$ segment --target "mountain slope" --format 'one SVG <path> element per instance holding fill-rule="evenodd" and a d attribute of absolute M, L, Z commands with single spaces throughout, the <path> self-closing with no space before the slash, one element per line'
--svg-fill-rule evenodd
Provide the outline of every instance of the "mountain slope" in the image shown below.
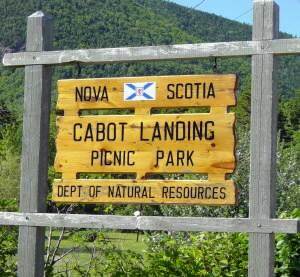
<path fill-rule="evenodd" d="M 189 9 L 172 3 L 159 0 L 72 0 L 68 1 L 54 0 L 42 1 L 42 10 L 54 17 L 54 49 L 68 49 L 150 45 L 221 41 L 232 40 L 244 40 L 251 39 L 251 26 L 242 24 L 214 15 Z M 84 66 L 82 72 L 82 77 L 87 77 L 174 74 L 211 73 L 214 69 L 214 59 L 202 59 L 200 60 L 164 62 L 148 62 L 142 63 Z M 38 1 L 0 0 L 0 5 L 4 8 L 0 15 L 0 48 L 12 51 L 19 51 L 25 48 L 26 17 L 38 9 Z M 0 66 L 0 104 L 4 103 L 10 110 L 19 110 L 23 92 L 22 83 L 22 70 L 4 69 Z M 279 91 L 282 96 L 293 96 L 296 89 L 300 87 L 299 74 L 300 62 L 299 58 L 287 57 L 281 59 L 280 66 Z M 227 58 L 217 60 L 217 71 L 221 73 L 237 73 L 240 77 L 240 91 L 242 95 L 250 92 L 250 58 Z M 58 78 L 68 78 L 77 76 L 77 70 L 75 66 L 57 67 L 54 77 L 54 81 Z"/>

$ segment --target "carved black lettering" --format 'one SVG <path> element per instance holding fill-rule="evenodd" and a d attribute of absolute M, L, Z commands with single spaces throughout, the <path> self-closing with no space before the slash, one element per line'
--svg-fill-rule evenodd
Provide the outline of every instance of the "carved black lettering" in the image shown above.
<path fill-rule="evenodd" d="M 98 197 L 100 195 L 101 191 L 101 186 L 96 186 L 96 197 Z"/>
<path fill-rule="evenodd" d="M 89 87 L 84 87 L 84 101 L 90 101 L 92 96 L 92 91 L 91 87 L 87 86 Z"/>
<path fill-rule="evenodd" d="M 141 198 L 148 198 L 148 191 L 146 187 L 143 187 L 142 194 L 141 193 Z"/>
<path fill-rule="evenodd" d="M 127 197 L 125 196 L 128 188 L 127 186 L 126 186 L 120 186 L 120 188 L 122 192 L 122 197 Z"/>
<path fill-rule="evenodd" d="M 194 139 L 199 138 L 199 140 L 202 140 L 203 132 L 203 123 L 201 120 L 198 125 L 197 122 L 194 121 L 193 124 L 193 140 L 196 140 Z"/>
<path fill-rule="evenodd" d="M 168 94 L 167 95 L 167 99 L 174 99 L 175 93 L 173 89 L 174 89 L 174 84 L 168 84 L 167 87 Z"/>
<path fill-rule="evenodd" d="M 179 141 L 184 140 L 185 138 L 185 122 L 181 121 L 177 121 L 179 122 L 176 122 L 176 140 Z"/>
<path fill-rule="evenodd" d="M 214 122 L 212 121 L 208 121 L 206 122 L 205 123 L 205 139 L 208 140 L 213 140 L 214 138 L 214 131 L 212 131 L 209 127 L 209 125 L 214 126 Z"/>
<path fill-rule="evenodd" d="M 62 185 L 58 185 L 57 188 L 57 196 L 59 197 L 63 197 L 63 190 L 64 192 L 63 187 Z"/>
<path fill-rule="evenodd" d="M 95 196 L 95 187 L 94 186 L 90 186 L 89 189 L 89 197 L 90 197 L 94 198 Z"/>
<path fill-rule="evenodd" d="M 135 164 L 135 162 L 131 159 L 134 157 L 132 157 L 135 153 L 135 151 L 128 151 L 127 160 L 127 165 L 132 166 L 136 165 Z"/>
<path fill-rule="evenodd" d="M 172 140 L 174 139 L 174 123 L 172 120 L 171 124 L 164 124 L 164 139 L 167 140 L 169 139 Z"/>
<path fill-rule="evenodd" d="M 81 197 L 81 192 L 82 186 L 80 185 L 76 186 L 78 187 L 78 197 Z"/>
<path fill-rule="evenodd" d="M 105 85 L 102 93 L 102 96 L 100 100 L 104 102 L 104 101 L 107 102 L 109 101 L 107 91 L 107 89 Z"/>
<path fill-rule="evenodd" d="M 128 187 L 127 195 L 129 199 L 130 198 L 134 197 L 134 188 L 132 187 Z"/>
<path fill-rule="evenodd" d="M 162 198 L 168 198 L 168 187 L 164 186 L 162 188 Z"/>
<path fill-rule="evenodd" d="M 156 162 L 154 166 L 157 167 L 159 166 L 159 160 L 163 159 L 164 157 L 164 151 L 160 150 L 159 150 L 157 151 L 156 152 Z"/>
<path fill-rule="evenodd" d="M 183 93 L 182 92 L 184 85 L 180 83 L 176 84 L 176 95 L 175 93 L 176 97 L 176 98 L 181 99 L 183 98 Z M 180 86 L 182 88 L 181 93 L 181 95 L 179 91 Z"/>
<path fill-rule="evenodd" d="M 116 190 L 115 197 L 120 197 L 118 198 L 122 197 L 121 192 L 121 186 L 117 186 Z"/>
<path fill-rule="evenodd" d="M 121 141 L 124 141 L 125 131 L 125 126 L 128 124 L 125 122 L 120 122 L 119 124 L 121 127 Z"/>
<path fill-rule="evenodd" d="M 178 150 L 177 153 L 177 166 L 182 165 L 180 166 L 184 166 L 184 159 L 185 155 L 184 151 L 180 150 Z"/>
<path fill-rule="evenodd" d="M 175 188 L 174 186 L 170 186 L 169 189 L 169 198 L 175 198 L 175 191 L 176 193 Z"/>
<path fill-rule="evenodd" d="M 191 187 L 190 189 L 190 193 L 189 198 L 197 198 L 197 187 Z"/>
<path fill-rule="evenodd" d="M 84 141 L 91 140 L 89 141 L 94 141 L 93 135 L 93 131 L 91 123 L 88 123 L 86 129 L 86 131 Z"/>
<path fill-rule="evenodd" d="M 166 166 L 174 166 L 174 161 L 172 151 L 169 151 L 168 154 L 166 164 Z"/>
<path fill-rule="evenodd" d="M 215 94 L 214 87 L 213 83 L 210 83 L 209 86 L 208 91 L 207 98 L 211 98 L 209 97 L 215 98 Z"/>
<path fill-rule="evenodd" d="M 122 152 L 120 151 L 116 152 L 114 152 L 114 157 L 113 162 L 115 166 L 117 164 L 118 165 L 122 164 Z"/>
<path fill-rule="evenodd" d="M 135 197 L 142 198 L 140 196 L 141 188 L 139 186 L 135 186 Z"/>
<path fill-rule="evenodd" d="M 99 157 L 99 152 L 95 150 L 92 150 L 91 153 L 91 165 L 94 165 L 94 160 L 97 160 Z"/>
<path fill-rule="evenodd" d="M 203 193 L 204 195 L 204 188 L 203 187 L 199 187 L 198 190 L 198 199 L 203 199 L 204 198 Z"/>
<path fill-rule="evenodd" d="M 112 153 L 112 151 L 108 151 L 107 150 L 103 151 L 104 153 L 104 165 L 112 165 L 112 161 L 110 159 L 109 161 L 108 154 L 111 155 Z"/>
<path fill-rule="evenodd" d="M 182 198 L 182 187 L 177 187 L 176 190 L 176 198 Z"/>
<path fill-rule="evenodd" d="M 64 186 L 63 191 L 64 189 L 63 196 L 65 197 L 69 197 L 70 196 L 69 193 L 69 186 Z"/>
<path fill-rule="evenodd" d="M 114 193 L 115 187 L 113 186 L 108 186 L 108 197 L 114 197 Z"/>
<path fill-rule="evenodd" d="M 99 121 L 96 125 L 96 139 L 97 141 L 101 141 L 105 140 L 105 132 L 104 134 L 105 127 L 104 123 L 99 123 Z"/>
<path fill-rule="evenodd" d="M 110 122 L 107 126 L 107 140 L 110 141 L 115 141 L 116 139 L 116 124 L 112 122 Z"/>
<path fill-rule="evenodd" d="M 188 149 L 187 154 L 187 166 L 194 166 L 194 165 L 193 161 L 192 156 L 194 153 L 194 151 L 191 151 L 191 153 Z"/>
<path fill-rule="evenodd" d="M 154 127 L 153 130 L 152 141 L 157 140 L 161 140 L 161 134 L 160 129 L 159 122 L 156 122 Z"/>
<path fill-rule="evenodd" d="M 81 86 L 80 90 L 77 86 L 75 89 L 75 99 L 76 103 L 80 98 L 80 101 L 83 101 L 83 90 Z"/>
<path fill-rule="evenodd" d="M 95 86 L 94 88 L 93 86 L 93 92 L 95 101 L 98 101 L 100 97 L 101 90 L 101 86 L 99 86 L 97 91 Z"/>
<path fill-rule="evenodd" d="M 226 197 L 226 188 L 225 187 L 221 187 L 220 190 L 220 197 L 218 198 L 222 199 L 225 199 Z"/>
<path fill-rule="evenodd" d="M 190 188 L 189 187 L 185 187 L 183 191 L 183 194 L 184 198 L 189 198 L 190 196 Z"/>
<path fill-rule="evenodd" d="M 218 194 L 219 188 L 217 187 L 213 187 L 212 198 L 214 199 L 218 199 Z"/>
<path fill-rule="evenodd" d="M 84 87 L 79 87 L 81 88 L 75 87 L 75 100 L 76 102 L 91 101 L 103 101 L 108 102 L 108 96 L 107 87 L 105 86 L 102 88 L 101 86 L 95 87 L 96 86 L 90 87 L 91 86 L 88 86 Z"/>
<path fill-rule="evenodd" d="M 191 138 L 191 127 L 190 129 L 191 125 L 191 121 L 188 121 L 187 124 L 187 138 L 184 139 L 187 139 L 189 142 Z"/>
<path fill-rule="evenodd" d="M 73 140 L 76 141 L 80 141 L 82 140 L 82 136 L 77 136 L 77 131 L 78 127 L 80 129 L 82 129 L 82 124 L 80 123 L 75 123 L 73 127 Z"/>
<path fill-rule="evenodd" d="M 144 127 L 143 122 L 141 122 L 140 129 L 140 140 L 143 141 L 149 141 L 149 138 L 145 138 L 143 137 Z"/>
<path fill-rule="evenodd" d="M 205 190 L 205 198 L 207 199 L 211 199 L 212 197 L 212 189 L 210 187 L 206 187 Z"/>
<path fill-rule="evenodd" d="M 76 192 L 76 186 L 72 185 L 70 187 L 70 195 L 72 198 L 73 194 L 74 193 Z"/>
<path fill-rule="evenodd" d="M 185 86 L 185 93 L 184 95 L 186 99 L 190 99 L 193 98 L 193 84 L 189 83 L 188 82 Z"/>
<path fill-rule="evenodd" d="M 199 99 L 200 91 L 200 87 L 202 83 L 194 83 L 194 84 L 196 87 L 196 99 Z"/>

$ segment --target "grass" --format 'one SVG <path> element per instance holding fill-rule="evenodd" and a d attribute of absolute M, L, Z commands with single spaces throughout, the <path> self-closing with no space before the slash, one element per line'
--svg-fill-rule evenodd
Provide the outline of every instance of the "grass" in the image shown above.
<path fill-rule="evenodd" d="M 104 237 L 114 243 L 114 245 L 115 245 L 122 250 L 133 250 L 141 254 L 145 248 L 145 244 L 144 242 L 145 236 L 143 233 L 139 233 L 139 237 L 137 242 L 137 232 L 132 232 L 128 233 L 122 232 L 107 231 L 105 232 L 101 232 L 106 236 Z M 68 250 L 76 246 L 76 242 L 74 242 L 74 237 L 70 231 L 66 231 L 64 238 L 61 243 L 60 248 Z M 56 245 L 58 239 L 60 234 L 60 230 L 54 230 L 52 233 L 52 246 Z M 91 242 L 85 242 L 85 246 L 90 247 L 94 244 Z"/>
<path fill-rule="evenodd" d="M 73 265 L 77 263 L 87 268 L 91 257 L 91 251 L 94 245 L 93 241 L 85 241 L 89 234 L 100 234 L 98 230 L 81 230 L 77 231 L 71 230 L 66 230 L 62 241 L 60 245 L 57 257 L 70 250 L 73 248 L 75 249 L 55 265 L 55 272 L 59 272 L 64 271 L 68 266 Z M 144 241 L 146 236 L 141 232 L 137 242 L 137 233 L 135 232 L 125 233 L 127 232 L 109 231 L 102 231 L 101 234 L 104 235 L 105 240 L 108 240 L 119 249 L 122 251 L 130 250 L 143 255 L 146 248 L 146 245 Z M 53 230 L 52 235 L 52 239 L 51 246 L 52 250 L 56 245 L 60 235 L 61 230 Z M 95 250 L 100 252 L 102 250 L 96 247 Z M 77 276 L 73 271 L 71 276 Z"/>

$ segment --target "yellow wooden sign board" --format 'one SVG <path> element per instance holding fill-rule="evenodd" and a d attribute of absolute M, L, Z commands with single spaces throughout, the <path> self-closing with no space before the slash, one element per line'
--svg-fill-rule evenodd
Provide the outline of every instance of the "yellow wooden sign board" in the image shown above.
<path fill-rule="evenodd" d="M 213 107 L 221 107 L 234 106 L 237 102 L 234 94 L 236 86 L 236 75 L 187 75 L 179 76 L 175 76 L 128 77 L 118 78 L 62 80 L 58 81 L 58 94 L 57 110 L 64 110 L 65 115 L 72 114 L 77 114 L 79 110 L 92 109 L 128 109 L 133 108 L 137 114 L 141 108 L 144 114 L 148 109 L 148 113 L 153 108 L 200 107 L 198 106 Z M 137 87 L 149 83 L 153 83 L 155 88 L 155 97 L 147 102 L 147 98 L 138 97 L 127 100 L 123 91 L 130 91 L 130 87 L 125 84 L 138 84 Z"/>
<path fill-rule="evenodd" d="M 235 204 L 235 186 L 231 180 L 216 182 L 189 180 L 118 180 L 114 179 L 108 180 L 74 180 L 70 180 L 60 181 L 56 180 L 54 184 L 53 201 L 72 203 L 140 203 L 157 204 L 161 203 L 170 204 L 195 204 L 210 205 Z"/>
<path fill-rule="evenodd" d="M 58 109 L 63 110 L 64 115 L 57 118 L 58 133 L 56 142 L 57 152 L 55 163 L 55 170 L 62 173 L 62 179 L 54 181 L 53 200 L 57 202 L 100 203 L 162 203 L 222 205 L 236 204 L 235 189 L 232 181 L 225 181 L 225 173 L 232 173 L 235 167 L 234 144 L 234 128 L 235 114 L 227 112 L 228 107 L 236 104 L 235 94 L 236 80 L 235 75 L 194 75 L 190 76 L 159 76 L 99 79 L 65 80 L 58 81 Z M 147 176 L 152 173 L 208 173 L 208 181 L 147 180 Z M 132 180 L 97 179 L 76 179 L 77 173 L 136 173 L 136 179 Z M 188 108 L 191 107 L 209 107 L 210 113 L 152 114 L 152 108 Z M 81 110 L 100 110 L 103 109 L 133 109 L 135 113 L 127 115 L 81 115 Z M 174 194 L 184 195 L 184 191 L 215 191 L 216 197 L 205 197 L 199 192 L 200 197 L 164 197 L 164 191 L 168 188 L 175 189 Z M 113 190 L 144 191 L 147 197 L 123 195 L 114 197 L 109 194 Z M 90 191 L 96 188 L 99 190 L 97 196 L 91 196 Z"/>

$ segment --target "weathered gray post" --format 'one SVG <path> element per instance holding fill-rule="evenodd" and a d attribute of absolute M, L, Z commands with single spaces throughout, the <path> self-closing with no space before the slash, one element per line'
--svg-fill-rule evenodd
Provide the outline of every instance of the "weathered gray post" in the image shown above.
<path fill-rule="evenodd" d="M 274 218 L 275 214 L 276 189 L 275 185 L 276 181 L 276 150 L 277 116 L 277 100 L 275 79 L 276 72 L 273 54 L 252 55 L 252 79 L 251 112 L 251 164 L 250 187 L 250 204 L 249 211 L 251 219 L 265 219 Z M 249 233 L 249 276 L 262 277 L 274 275 L 274 234 L 254 233 Z M 271 0 L 254 0 L 253 40 L 266 40 L 277 39 L 279 32 L 279 8 L 275 2 Z"/>
<path fill-rule="evenodd" d="M 46 212 L 46 207 L 47 180 L 48 162 L 48 144 L 50 103 L 51 87 L 51 70 L 49 66 L 37 65 L 29 65 L 25 67 L 25 80 L 24 103 L 22 154 L 21 175 L 20 208 L 21 212 Z M 19 233 L 18 258 L 18 276 L 26 277 L 43 276 L 45 231 L 43 227 L 30 227 L 20 226 Z M 28 17 L 27 28 L 27 32 L 26 51 L 36 51 L 49 50 L 52 40 L 51 19 L 42 12 L 39 11 Z"/>

